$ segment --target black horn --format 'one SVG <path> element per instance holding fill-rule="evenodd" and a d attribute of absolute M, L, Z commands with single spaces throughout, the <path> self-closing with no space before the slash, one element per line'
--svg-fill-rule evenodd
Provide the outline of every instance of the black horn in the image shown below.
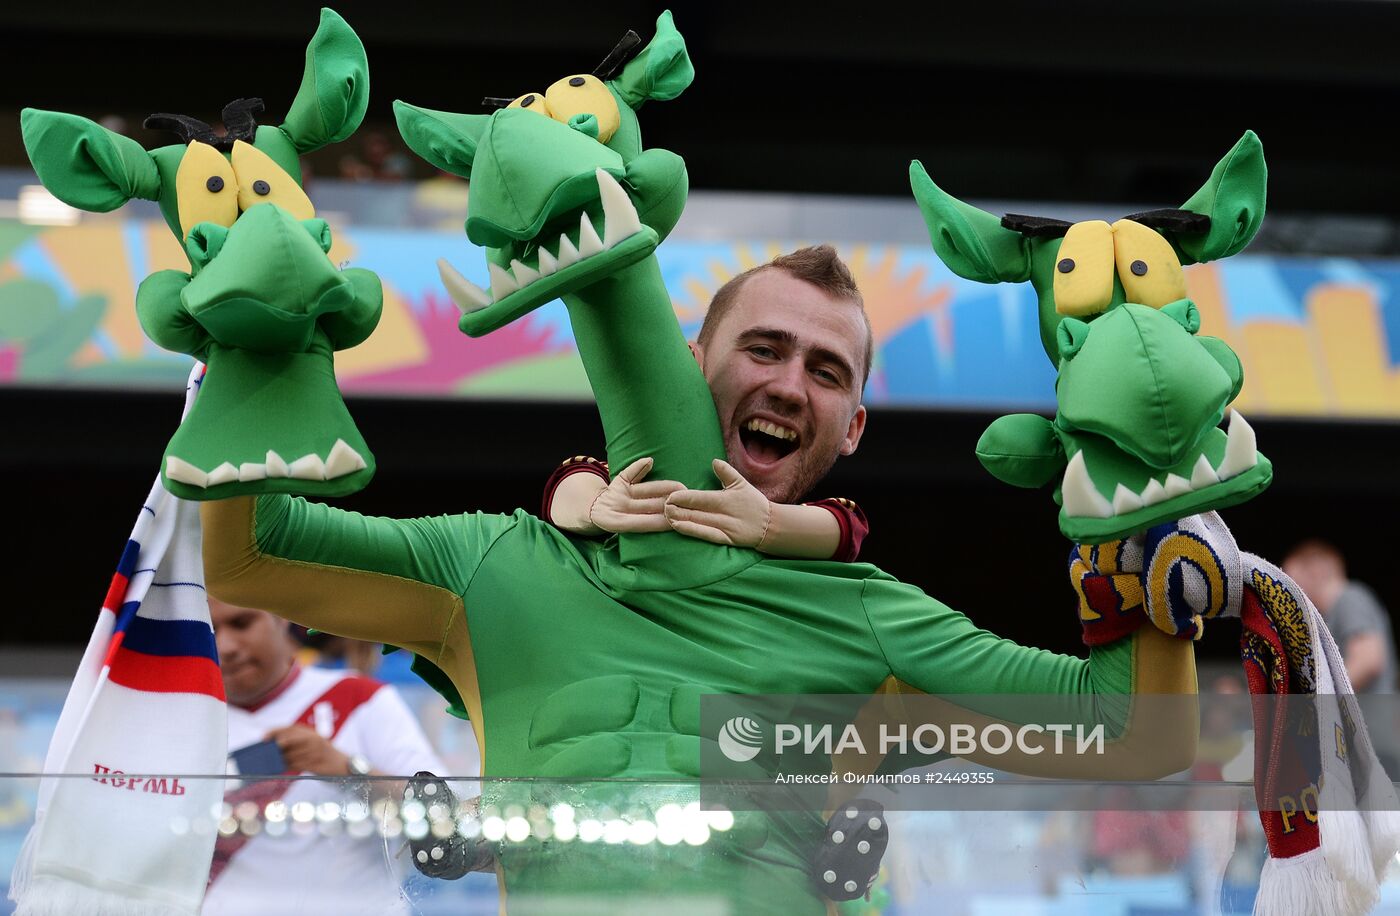
<path fill-rule="evenodd" d="M 1207 232 L 1212 224 L 1209 216 L 1185 210 L 1168 208 L 1146 211 L 1130 215 L 1125 218 L 1154 229 L 1170 231 L 1175 233 L 1194 234 Z"/>
<path fill-rule="evenodd" d="M 264 101 L 259 98 L 240 98 L 229 103 L 223 108 L 222 119 L 227 135 L 226 139 L 230 147 L 233 141 L 240 140 L 250 143 L 254 141 L 257 127 L 256 116 L 264 110 Z"/>
<path fill-rule="evenodd" d="M 1006 214 L 1000 222 L 1003 227 L 1027 237 L 1035 237 L 1048 238 L 1063 237 L 1073 224 L 1070 222 L 1053 218 L 1032 216 L 1017 214 Z"/>
<path fill-rule="evenodd" d="M 629 30 L 592 73 L 600 80 L 609 80 L 629 61 L 635 56 L 642 41 L 635 31 Z"/>
<path fill-rule="evenodd" d="M 211 126 L 204 122 L 189 116 L 169 113 L 154 113 L 146 118 L 142 125 L 147 129 L 171 131 L 177 135 L 183 143 L 187 144 L 193 141 L 198 141 L 217 146 L 219 138 L 216 137 Z"/>

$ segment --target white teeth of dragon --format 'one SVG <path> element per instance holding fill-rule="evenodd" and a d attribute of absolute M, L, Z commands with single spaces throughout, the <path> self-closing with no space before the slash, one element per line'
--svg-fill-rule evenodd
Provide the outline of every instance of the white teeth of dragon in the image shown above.
<path fill-rule="evenodd" d="M 208 486 L 216 486 L 225 483 L 236 482 L 239 478 L 239 469 L 230 462 L 224 462 L 209 473 L 208 478 Z"/>
<path fill-rule="evenodd" d="M 558 268 L 558 263 L 555 257 L 546 248 L 542 247 L 538 251 L 538 268 L 541 276 L 548 276 L 556 272 Z"/>
<path fill-rule="evenodd" d="M 580 231 L 578 247 L 579 254 L 583 258 L 587 258 L 606 250 L 592 223 L 586 211 L 580 214 Z"/>
<path fill-rule="evenodd" d="M 1191 492 L 1192 488 L 1190 483 L 1187 479 L 1173 473 L 1169 473 L 1166 480 L 1164 488 L 1168 498 L 1174 498 L 1185 494 Z"/>
<path fill-rule="evenodd" d="M 601 201 L 605 217 L 605 231 L 604 247 L 609 249 L 642 229 L 635 209 L 627 193 L 611 175 L 600 168 L 595 173 L 599 188 Z"/>
<path fill-rule="evenodd" d="M 1154 479 L 1150 479 L 1148 483 L 1144 488 L 1141 494 L 1141 498 L 1145 506 L 1150 506 L 1166 500 L 1169 496 L 1163 484 Z"/>
<path fill-rule="evenodd" d="M 203 488 L 208 486 L 208 474 L 200 470 L 196 467 L 174 456 L 167 456 L 166 475 L 169 479 Z"/>
<path fill-rule="evenodd" d="M 325 460 L 325 479 L 332 479 L 349 474 L 368 467 L 362 456 L 342 440 L 338 439 Z"/>
<path fill-rule="evenodd" d="M 1143 498 L 1130 490 L 1120 482 L 1116 487 L 1112 503 L 1114 515 L 1123 515 L 1144 507 L 1145 503 Z"/>
<path fill-rule="evenodd" d="M 326 470 L 324 461 L 317 455 L 312 453 L 303 456 L 290 463 L 289 468 L 291 477 L 296 479 L 313 480 L 326 480 Z"/>
<path fill-rule="evenodd" d="M 265 462 L 267 470 L 267 476 L 270 478 L 285 478 L 290 476 L 290 471 L 284 459 L 275 451 L 269 450 L 267 453 Z"/>
<path fill-rule="evenodd" d="M 752 431 L 759 431 L 774 437 L 792 441 L 797 439 L 796 431 L 779 426 L 770 422 L 755 418 L 746 423 L 746 428 Z"/>
<path fill-rule="evenodd" d="M 465 314 L 478 311 L 530 285 L 541 278 L 550 276 L 584 259 L 612 248 L 642 229 L 641 222 L 629 196 L 615 178 L 601 168 L 595 172 L 605 219 L 604 238 L 600 238 L 586 212 L 581 214 L 579 240 L 576 246 L 565 233 L 560 235 L 558 255 L 554 255 L 542 246 L 538 250 L 538 267 L 532 268 L 515 259 L 511 261 L 511 272 L 489 262 L 490 293 L 465 278 L 443 258 L 438 261 L 441 280 L 454 302 Z"/>
<path fill-rule="evenodd" d="M 490 278 L 490 291 L 494 301 L 499 301 L 513 293 L 519 289 L 519 285 L 510 273 L 494 263 L 488 263 L 488 270 Z"/>
<path fill-rule="evenodd" d="M 1193 467 L 1190 482 L 1193 490 L 1198 490 L 1214 484 L 1220 482 L 1219 476 L 1205 455 L 1200 455 Z"/>
<path fill-rule="evenodd" d="M 360 453 L 338 438 L 324 462 L 316 453 L 309 453 L 288 464 L 276 451 L 268 450 L 265 463 L 247 462 L 235 467 L 231 462 L 224 462 L 207 474 L 195 466 L 174 456 L 167 457 L 166 476 L 173 480 L 204 488 L 237 481 L 246 482 L 287 477 L 310 480 L 330 480 L 367 468 L 367 463 Z"/>
<path fill-rule="evenodd" d="M 442 282 L 454 302 L 466 314 L 489 306 L 492 302 L 490 294 L 466 279 L 444 258 L 437 261 Z"/>
<path fill-rule="evenodd" d="M 518 260 L 511 260 L 512 273 L 517 283 L 522 288 L 528 285 L 541 277 L 541 273 Z"/>
<path fill-rule="evenodd" d="M 1231 411 L 1225 454 L 1218 469 L 1218 476 L 1223 480 L 1237 475 L 1253 467 L 1257 461 L 1257 445 L 1256 436 L 1253 430 L 1238 411 Z"/>
<path fill-rule="evenodd" d="M 1066 470 L 1062 487 L 1062 498 L 1067 516 L 1107 517 L 1123 514 L 1203 489 L 1229 479 L 1254 467 L 1258 459 L 1256 434 L 1242 416 L 1232 409 L 1225 452 L 1218 469 L 1203 455 L 1198 456 L 1189 479 L 1170 472 L 1163 483 L 1151 478 L 1138 495 L 1119 483 L 1110 506 L 1094 486 L 1081 452 L 1076 453 Z"/>
<path fill-rule="evenodd" d="M 557 263 L 560 270 L 570 266 L 579 261 L 581 257 L 577 248 L 566 234 L 561 234 Z"/>
<path fill-rule="evenodd" d="M 1066 516 L 1107 518 L 1113 515 L 1113 508 L 1095 487 L 1089 475 L 1085 461 L 1084 454 L 1081 450 L 1071 458 L 1066 469 L 1061 486 L 1062 504 Z"/>

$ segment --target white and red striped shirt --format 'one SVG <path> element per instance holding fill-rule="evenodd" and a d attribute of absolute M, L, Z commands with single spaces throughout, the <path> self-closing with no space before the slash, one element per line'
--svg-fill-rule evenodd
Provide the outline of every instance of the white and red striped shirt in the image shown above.
<path fill-rule="evenodd" d="M 377 828 L 355 837 L 343 817 L 323 832 L 320 819 L 302 825 L 287 816 L 282 834 L 274 836 L 265 827 L 256 834 L 221 838 L 210 885 L 204 903 L 203 916 L 230 916 L 327 912 L 370 915 L 408 913 L 399 893 L 399 875 L 388 859 L 385 842 Z M 374 770 L 389 775 L 410 776 L 421 769 L 444 775 L 444 768 L 406 704 L 392 687 L 351 672 L 294 667 L 287 680 L 254 708 L 228 707 L 229 749 L 235 750 L 264 740 L 270 730 L 299 722 L 316 730 L 344 754 L 364 756 Z M 345 804 L 354 799 L 334 781 L 299 780 L 284 783 L 270 778 L 226 798 L 236 808 L 240 800 L 252 800 L 264 811 L 267 802 L 280 798 L 289 811 L 299 802 Z"/>

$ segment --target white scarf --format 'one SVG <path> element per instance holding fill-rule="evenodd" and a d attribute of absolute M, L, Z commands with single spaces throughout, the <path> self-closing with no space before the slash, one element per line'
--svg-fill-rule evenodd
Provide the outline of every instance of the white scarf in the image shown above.
<path fill-rule="evenodd" d="M 212 856 L 223 789 L 223 779 L 189 777 L 195 774 L 223 775 L 227 751 L 226 709 L 203 581 L 199 506 L 172 497 L 157 478 L 139 515 L 62 710 L 44 765 L 35 824 L 24 842 L 9 891 L 18 916 L 188 916 L 199 913 Z M 202 381 L 204 366 L 196 364 L 186 390 L 186 414 Z"/>

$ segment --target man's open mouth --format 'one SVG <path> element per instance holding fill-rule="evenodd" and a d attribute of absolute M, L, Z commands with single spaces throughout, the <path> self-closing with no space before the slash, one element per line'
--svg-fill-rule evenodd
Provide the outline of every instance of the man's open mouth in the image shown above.
<path fill-rule="evenodd" d="M 747 457 L 759 464 L 774 464 L 796 451 L 800 443 L 800 435 L 796 430 L 761 418 L 751 418 L 740 426 L 739 433 L 740 442 Z"/>
<path fill-rule="evenodd" d="M 655 247 L 656 234 L 642 225 L 636 209 L 626 190 L 606 170 L 596 169 L 603 230 L 601 236 L 587 210 L 578 213 L 577 228 L 555 233 L 550 231 L 533 240 L 510 244 L 510 270 L 489 261 L 490 289 L 485 291 L 465 278 L 443 258 L 438 261 L 441 279 L 452 299 L 463 312 L 461 330 L 474 336 L 485 333 L 572 289 L 574 282 L 593 279 L 610 266 L 622 266 L 643 257 Z"/>

